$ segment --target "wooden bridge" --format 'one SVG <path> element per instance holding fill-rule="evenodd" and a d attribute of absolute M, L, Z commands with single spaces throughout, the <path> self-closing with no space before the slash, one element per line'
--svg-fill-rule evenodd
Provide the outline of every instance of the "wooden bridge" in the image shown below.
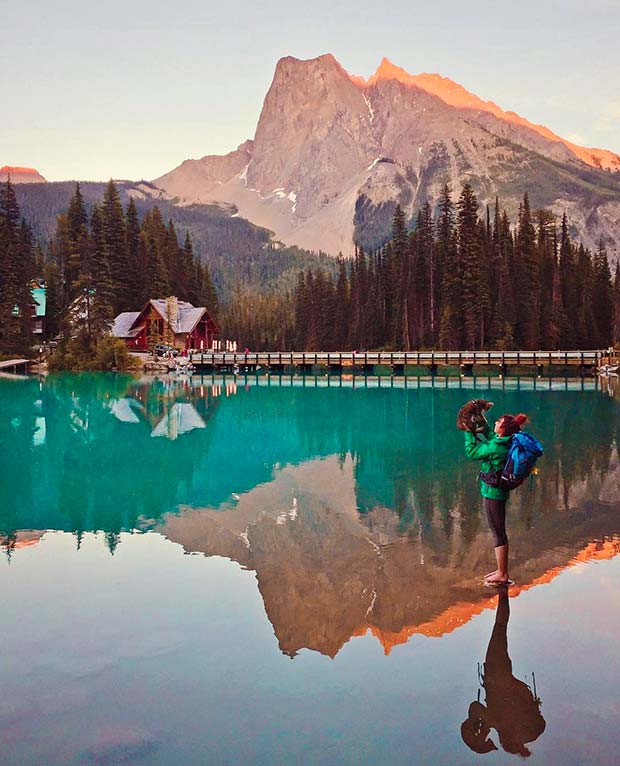
<path fill-rule="evenodd" d="M 15 373 L 19 370 L 26 372 L 32 360 L 26 359 L 12 359 L 10 360 L 0 361 L 0 370 L 9 371 Z"/>
<path fill-rule="evenodd" d="M 420 351 L 398 352 L 385 351 L 321 352 L 191 352 L 190 358 L 195 367 L 203 369 L 231 369 L 236 367 L 252 370 L 262 368 L 274 371 L 282 371 L 286 368 L 297 368 L 301 371 L 307 371 L 317 366 L 322 366 L 334 371 L 356 368 L 368 371 L 379 365 L 389 366 L 396 372 L 402 372 L 406 366 L 421 366 L 434 373 L 441 366 L 459 366 L 464 373 L 480 366 L 495 366 L 505 373 L 511 367 L 576 367 L 582 373 L 595 371 L 601 364 L 611 361 L 613 349 L 598 350 L 544 351 Z"/>

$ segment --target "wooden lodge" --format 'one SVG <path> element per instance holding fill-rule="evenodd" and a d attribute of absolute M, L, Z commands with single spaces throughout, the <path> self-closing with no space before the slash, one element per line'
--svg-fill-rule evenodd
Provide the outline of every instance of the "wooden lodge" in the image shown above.
<path fill-rule="evenodd" d="M 162 343 L 172 346 L 180 350 L 195 351 L 206 351 L 212 348 L 214 339 L 219 333 L 219 328 L 205 307 L 194 307 L 191 303 L 179 300 L 174 295 L 163 299 L 152 299 L 138 312 L 123 312 L 117 316 L 111 329 L 111 334 L 124 340 L 129 349 L 135 351 L 150 351 L 155 344 Z"/>

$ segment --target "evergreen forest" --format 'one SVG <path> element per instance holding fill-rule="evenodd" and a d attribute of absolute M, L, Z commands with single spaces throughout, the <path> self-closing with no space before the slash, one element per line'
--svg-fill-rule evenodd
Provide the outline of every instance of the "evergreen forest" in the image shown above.
<path fill-rule="evenodd" d="M 104 337 L 114 317 L 121 311 L 138 310 L 148 299 L 170 295 L 210 309 L 225 337 L 253 350 L 303 350 L 532 349 L 537 350 L 603 348 L 620 341 L 620 268 L 617 263 L 612 274 L 603 241 L 593 252 L 571 238 L 566 214 L 559 222 L 548 209 L 532 210 L 527 193 L 513 222 L 497 200 L 492 208 L 481 209 L 472 187 L 465 184 L 456 201 L 446 185 L 435 210 L 427 203 L 412 220 L 396 205 L 389 241 L 369 253 L 356 247 L 354 259 L 315 257 L 310 268 L 296 268 L 296 284 L 277 281 L 262 289 L 251 279 L 239 279 L 218 295 L 206 259 L 195 254 L 189 230 L 179 231 L 172 219 L 165 220 L 158 205 L 140 211 L 131 197 L 124 206 L 116 183 L 109 181 L 100 200 L 88 205 L 77 183 L 67 209 L 56 217 L 53 233 L 47 241 L 37 243 L 28 222 L 22 216 L 10 179 L 0 188 L 0 355 L 26 353 L 33 344 L 33 301 L 30 289 L 34 280 L 44 281 L 48 297 L 44 339 L 70 337 L 78 319 L 87 349 Z M 270 258 L 278 258 L 278 250 L 271 248 Z"/>
<path fill-rule="evenodd" d="M 613 277 L 602 240 L 594 253 L 571 239 L 566 214 L 559 223 L 549 210 L 532 210 L 526 193 L 514 223 L 497 201 L 480 215 L 480 207 L 471 186 L 465 184 L 456 203 L 445 186 L 435 215 L 427 202 L 409 227 L 400 206 L 394 213 L 390 241 L 369 254 L 358 248 L 351 264 L 340 260 L 336 279 L 318 269 L 300 274 L 287 316 L 290 324 L 287 336 L 291 348 L 311 350 L 411 350 L 430 349 L 453 350 L 533 350 L 606 348 L 620 340 L 620 267 L 616 264 Z M 246 329 L 239 325 L 239 335 Z"/>

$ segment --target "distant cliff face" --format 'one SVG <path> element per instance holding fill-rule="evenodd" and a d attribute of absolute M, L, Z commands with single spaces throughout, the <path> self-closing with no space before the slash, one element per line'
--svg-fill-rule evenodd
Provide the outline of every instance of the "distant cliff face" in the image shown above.
<path fill-rule="evenodd" d="M 5 182 L 10 177 L 11 182 L 16 184 L 21 183 L 45 183 L 46 179 L 34 168 L 11 166 L 6 165 L 0 168 L 0 182 Z"/>
<path fill-rule="evenodd" d="M 428 200 L 434 204 L 444 183 L 449 183 L 456 195 L 465 181 L 472 184 L 482 204 L 493 201 L 497 194 L 510 212 L 515 212 L 525 190 L 529 192 L 534 205 L 548 207 L 560 214 L 566 210 L 582 239 L 591 246 L 602 235 L 612 251 L 620 240 L 620 157 L 611 151 L 579 147 L 553 133 L 466 91 L 459 84 L 438 75 L 410 75 L 384 59 L 376 73 L 368 81 L 349 75 L 330 54 L 305 62 L 288 56 L 279 61 L 259 119 L 254 138 L 224 157 L 210 156 L 185 162 L 153 183 L 183 203 L 214 201 L 236 205 L 241 216 L 272 230 L 280 240 L 311 249 L 350 255 L 356 240 L 368 245 L 367 224 L 380 213 L 387 222 L 397 200 L 411 214 Z"/>

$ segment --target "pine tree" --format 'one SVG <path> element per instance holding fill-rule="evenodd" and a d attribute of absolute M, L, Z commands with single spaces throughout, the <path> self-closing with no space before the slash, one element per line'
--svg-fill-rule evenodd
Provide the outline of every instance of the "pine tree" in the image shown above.
<path fill-rule="evenodd" d="M 306 348 L 307 342 L 307 305 L 306 276 L 304 271 L 300 270 L 297 278 L 297 282 L 294 294 L 295 307 L 294 310 L 294 335 L 296 348 L 302 350 Z"/>
<path fill-rule="evenodd" d="M 194 262 L 193 247 L 189 231 L 186 232 L 183 248 L 179 250 L 178 272 L 176 276 L 178 289 L 177 295 L 181 298 L 189 301 L 193 303 L 195 288 L 193 282 L 195 274 L 194 267 Z"/>
<path fill-rule="evenodd" d="M 82 272 L 87 258 L 88 246 L 88 217 L 79 184 L 78 182 L 71 198 L 66 216 L 66 223 L 67 227 L 66 234 L 67 239 L 66 246 L 68 251 L 64 259 L 64 277 L 68 285 L 72 285 Z"/>
<path fill-rule="evenodd" d="M 518 266 L 517 293 L 519 297 L 516 332 L 517 341 L 521 347 L 529 349 L 540 349 L 540 272 L 537 254 L 536 239 L 536 232 L 533 223 L 528 193 L 526 193 L 521 207 L 515 245 L 515 262 Z"/>
<path fill-rule="evenodd" d="M 612 342 L 615 348 L 620 342 L 620 262 L 616 263 L 613 285 L 613 308 L 612 331 Z"/>
<path fill-rule="evenodd" d="M 554 300 L 553 299 L 557 252 L 556 245 L 555 216 L 550 211 L 542 209 L 537 211 L 536 215 L 537 223 L 537 256 L 540 269 L 540 316 L 539 320 L 540 328 L 540 348 L 551 349 L 555 344 L 551 337 L 556 338 L 556 328 L 553 321 Z"/>
<path fill-rule="evenodd" d="M 494 252 L 493 270 L 495 275 L 496 285 L 491 300 L 493 308 L 493 317 L 491 331 L 494 347 L 500 350 L 508 350 L 515 347 L 515 340 L 514 335 L 516 320 L 516 310 L 514 276 L 511 266 L 514 258 L 514 246 L 510 228 L 510 222 L 505 209 L 500 217 L 498 201 L 494 218 L 493 244 Z"/>
<path fill-rule="evenodd" d="M 63 304 L 63 289 L 60 270 L 57 264 L 54 260 L 50 259 L 45 263 L 43 270 L 43 277 L 46 288 L 46 313 L 43 331 L 43 335 L 46 340 L 54 339 L 60 332 L 65 308 Z"/>
<path fill-rule="evenodd" d="M 599 341 L 594 314 L 593 304 L 594 294 L 594 269 L 590 251 L 580 244 L 577 253 L 575 270 L 576 282 L 579 286 L 576 321 L 577 332 L 576 337 L 576 347 L 581 349 L 599 346 Z"/>
<path fill-rule="evenodd" d="M 462 270 L 459 258 L 455 225 L 455 211 L 450 188 L 447 184 L 443 188 L 439 204 L 440 213 L 437 223 L 437 239 L 436 248 L 441 295 L 440 308 L 439 346 L 447 350 L 460 348 L 462 343 L 462 306 L 461 302 Z"/>
<path fill-rule="evenodd" d="M 458 204 L 458 239 L 459 259 L 462 266 L 462 288 L 461 292 L 464 324 L 464 340 L 467 349 L 479 349 L 483 331 L 484 313 L 487 297 L 484 293 L 481 277 L 481 254 L 482 246 L 478 215 L 478 202 L 471 186 L 466 183 L 461 193 Z"/>
<path fill-rule="evenodd" d="M 114 182 L 110 180 L 106 187 L 103 198 L 102 209 L 103 236 L 104 248 L 103 257 L 107 262 L 110 275 L 113 297 L 113 308 L 114 314 L 131 309 L 131 297 L 127 277 L 128 262 L 125 229 L 125 218 L 118 190 Z"/>
<path fill-rule="evenodd" d="M 333 345 L 336 350 L 340 350 L 345 349 L 347 338 L 347 323 L 350 312 L 346 266 L 343 258 L 339 258 L 339 265 L 338 278 L 335 293 L 335 303 L 334 322 Z"/>
<path fill-rule="evenodd" d="M 412 239 L 410 251 L 411 255 L 409 260 L 413 262 L 411 270 L 413 280 L 415 313 L 416 321 L 415 344 L 417 348 L 432 345 L 436 329 L 436 320 L 437 308 L 435 304 L 436 296 L 436 273 L 435 258 L 434 227 L 431 207 L 428 201 L 421 210 L 417 218 L 415 231 Z"/>
<path fill-rule="evenodd" d="M 549 319 L 549 323 L 546 335 L 547 349 L 559 349 L 562 341 L 562 336 L 563 330 L 566 326 L 567 320 L 564 309 L 562 293 L 562 282 L 561 278 L 557 252 L 557 237 L 554 229 L 552 272 L 552 282 L 551 313 Z"/>
<path fill-rule="evenodd" d="M 216 321 L 220 312 L 220 308 L 218 296 L 212 281 L 209 269 L 206 263 L 202 264 L 197 258 L 194 260 L 196 279 L 196 306 L 203 306 L 207 308 L 212 318 Z"/>
<path fill-rule="evenodd" d="M 593 311 L 599 346 L 606 347 L 610 345 L 612 337 L 613 311 L 613 287 L 606 249 L 602 237 L 598 244 L 593 263 L 594 273 L 593 296 Z"/>
<path fill-rule="evenodd" d="M 145 280 L 145 264 L 141 262 L 140 239 L 140 225 L 137 208 L 134 201 L 131 197 L 126 210 L 125 223 L 126 251 L 127 255 L 127 290 L 126 297 L 127 303 L 132 309 L 137 310 L 143 306 L 145 302 L 143 285 Z"/>
<path fill-rule="evenodd" d="M 35 275 L 35 260 L 31 230 L 25 221 L 21 220 L 19 207 L 13 186 L 9 178 L 0 189 L 0 352 L 12 354 L 26 352 L 32 344 L 32 317 L 34 306 L 31 290 L 31 282 Z"/>
<path fill-rule="evenodd" d="M 409 243 L 405 216 L 400 204 L 397 204 L 392 221 L 392 228 L 391 247 L 389 251 L 389 256 L 386 260 L 387 292 L 386 296 L 387 322 L 390 329 L 389 344 L 391 348 L 399 348 L 402 344 L 404 300 L 407 280 L 408 260 L 408 247 Z"/>
<path fill-rule="evenodd" d="M 575 348 L 576 340 L 574 317 L 577 311 L 577 286 L 575 281 L 576 267 L 575 257 L 568 229 L 567 213 L 563 213 L 560 234 L 560 241 L 559 262 L 562 298 L 562 302 L 566 321 L 561 334 L 561 344 L 563 348 Z"/>
<path fill-rule="evenodd" d="M 76 182 L 74 193 L 71 198 L 67 214 L 69 229 L 69 237 L 74 241 L 83 235 L 88 225 L 88 217 L 85 206 L 83 195 L 82 195 L 79 182 Z"/>
<path fill-rule="evenodd" d="M 164 298 L 170 295 L 170 284 L 162 250 L 158 245 L 154 236 L 150 236 L 143 232 L 146 242 L 146 250 L 149 267 L 148 281 L 150 298 Z"/>

